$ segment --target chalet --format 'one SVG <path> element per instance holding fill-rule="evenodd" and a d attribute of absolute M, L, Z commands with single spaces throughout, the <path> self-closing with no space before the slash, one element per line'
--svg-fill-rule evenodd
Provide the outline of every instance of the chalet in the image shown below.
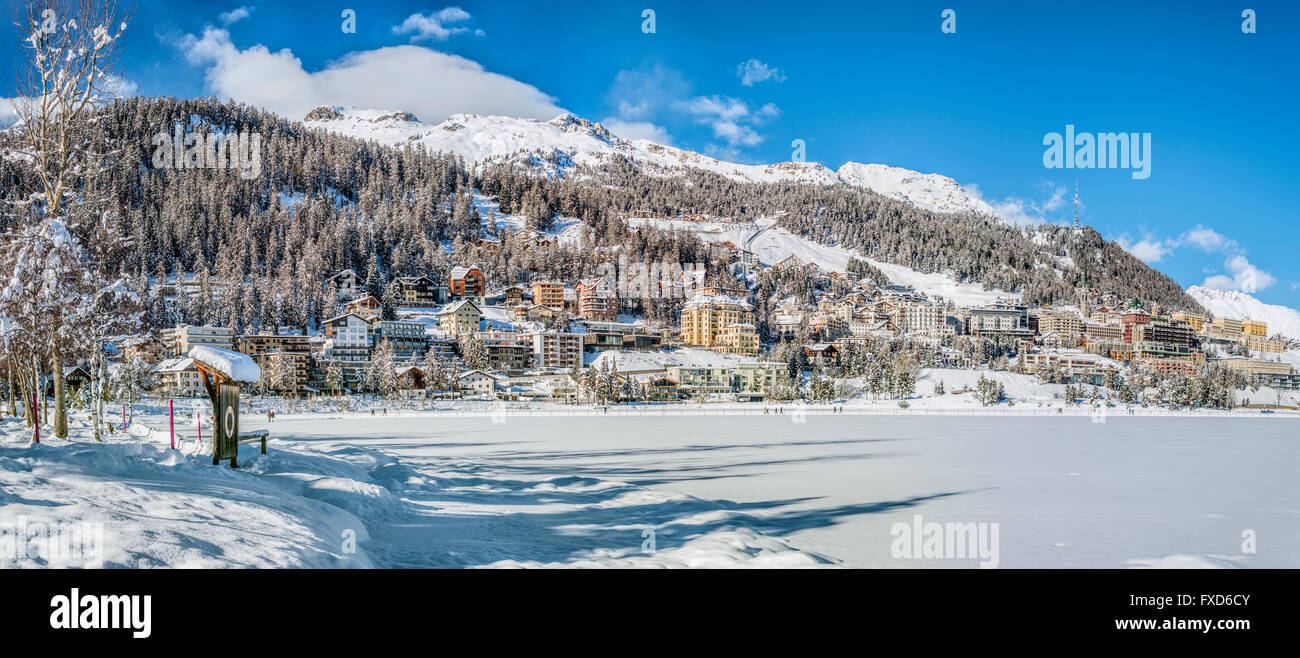
<path fill-rule="evenodd" d="M 402 298 L 403 306 L 426 307 L 436 306 L 440 301 L 439 288 L 433 280 L 424 276 L 410 276 L 397 279 Z"/>
<path fill-rule="evenodd" d="M 679 382 L 669 377 L 664 376 L 653 379 L 648 382 L 649 392 L 649 400 L 655 402 L 664 402 L 675 401 L 679 399 L 678 390 Z"/>
<path fill-rule="evenodd" d="M 65 393 L 69 395 L 74 394 L 78 391 L 86 384 L 90 382 L 90 373 L 80 365 L 64 366 L 64 379 Z M 53 377 L 46 377 L 46 383 L 45 390 L 48 397 L 54 395 L 53 386 Z"/>
<path fill-rule="evenodd" d="M 461 373 L 457 379 L 457 388 L 464 394 L 476 397 L 492 397 L 495 391 L 496 383 L 496 378 L 489 374 L 479 370 L 470 370 Z"/>
<path fill-rule="evenodd" d="M 545 322 L 560 316 L 562 312 L 544 305 L 518 305 L 512 310 L 513 314 L 517 321 L 532 321 Z"/>
<path fill-rule="evenodd" d="M 341 302 L 354 298 L 361 294 L 361 281 L 356 273 L 350 269 L 344 269 L 328 279 L 328 282 L 335 288 L 336 294 L 336 301 Z"/>
<path fill-rule="evenodd" d="M 818 367 L 832 367 L 838 365 L 840 351 L 835 345 L 826 343 L 818 343 L 804 346 L 805 355 L 811 364 Z"/>
<path fill-rule="evenodd" d="M 419 366 L 411 365 L 399 368 L 396 372 L 396 376 L 399 390 L 404 391 L 421 391 L 427 387 L 426 382 L 426 377 L 422 369 Z"/>
<path fill-rule="evenodd" d="M 344 305 L 345 312 L 355 314 L 367 320 L 372 320 L 380 317 L 382 307 L 382 303 L 375 297 L 367 294 Z"/>
<path fill-rule="evenodd" d="M 513 285 L 492 291 L 486 295 L 486 299 L 498 305 L 512 307 L 517 306 L 523 303 L 524 295 L 524 290 L 522 286 Z"/>

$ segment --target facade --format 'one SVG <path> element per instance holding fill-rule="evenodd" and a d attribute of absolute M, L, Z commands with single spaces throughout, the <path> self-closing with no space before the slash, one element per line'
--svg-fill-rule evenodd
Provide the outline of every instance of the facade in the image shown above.
<path fill-rule="evenodd" d="M 1206 319 L 1203 315 L 1181 312 L 1176 312 L 1171 315 L 1173 320 L 1180 320 L 1188 323 L 1198 333 L 1204 331 L 1206 324 Z"/>
<path fill-rule="evenodd" d="M 404 306 L 427 307 L 435 306 L 441 301 L 437 285 L 432 279 L 422 276 L 402 277 L 397 280 Z"/>
<path fill-rule="evenodd" d="M 997 304 L 971 310 L 969 329 L 968 333 L 978 336 L 1006 336 L 1020 338 L 1027 338 L 1033 335 L 1029 327 L 1027 307 L 1019 305 Z"/>
<path fill-rule="evenodd" d="M 724 367 L 673 366 L 668 369 L 668 377 L 679 383 L 678 392 L 701 395 L 732 393 L 731 380 L 731 369 Z"/>
<path fill-rule="evenodd" d="M 603 277 L 578 282 L 576 289 L 578 314 L 590 320 L 613 322 L 617 321 L 619 302 L 617 290 Z"/>
<path fill-rule="evenodd" d="M 138 360 L 152 364 L 160 363 L 164 356 L 164 346 L 162 341 L 152 336 L 136 336 L 123 341 L 119 345 L 121 356 L 127 362 Z"/>
<path fill-rule="evenodd" d="M 681 312 L 681 339 L 685 344 L 703 347 L 712 347 L 721 345 L 720 337 L 723 329 L 738 324 L 756 325 L 756 317 L 749 302 L 734 297 L 715 295 L 697 295 L 685 304 Z"/>
<path fill-rule="evenodd" d="M 527 340 L 531 343 L 534 365 L 539 368 L 571 370 L 581 362 L 583 347 L 583 337 L 578 334 L 554 331 L 535 332 L 525 335 Z"/>
<path fill-rule="evenodd" d="M 530 287 L 534 305 L 543 306 L 556 311 L 564 310 L 565 286 L 562 282 L 550 281 L 538 281 L 532 283 Z"/>
<path fill-rule="evenodd" d="M 765 393 L 775 382 L 780 373 L 787 369 L 787 364 L 779 362 L 740 362 L 734 368 L 732 374 L 732 382 L 733 388 L 736 392 L 760 394 Z"/>
<path fill-rule="evenodd" d="M 355 314 L 368 320 L 374 320 L 381 316 L 382 305 L 381 301 L 371 295 L 365 295 L 345 304 L 344 307 L 345 312 Z"/>
<path fill-rule="evenodd" d="M 496 371 L 511 374 L 521 373 L 532 368 L 534 361 L 532 345 L 522 334 L 511 332 L 497 332 L 480 332 L 477 336 L 483 346 L 489 368 Z"/>
<path fill-rule="evenodd" d="M 457 384 L 463 395 L 468 395 L 474 397 L 491 397 L 495 394 L 496 378 L 489 374 L 478 370 L 471 370 L 461 373 L 458 378 Z"/>
<path fill-rule="evenodd" d="M 190 348 L 196 345 L 205 345 L 230 350 L 234 348 L 235 333 L 233 329 L 223 327 L 186 325 L 182 324 L 175 327 L 161 330 L 163 345 L 167 355 L 172 356 L 182 356 L 188 354 Z"/>
<path fill-rule="evenodd" d="M 1108 375 L 1118 377 L 1122 371 L 1121 364 L 1108 358 L 1077 350 L 1045 350 L 1041 352 L 1032 352 L 1023 355 L 1025 371 L 1032 373 L 1042 370 L 1058 371 L 1070 382 L 1103 385 Z"/>
<path fill-rule="evenodd" d="M 1084 335 L 1084 321 L 1077 313 L 1067 310 L 1045 309 L 1038 312 L 1038 324 L 1037 331 L 1041 334 L 1056 333 L 1068 342 L 1073 341 Z"/>
<path fill-rule="evenodd" d="M 946 313 L 943 307 L 937 304 L 922 302 L 909 302 L 900 305 L 900 318 L 894 322 L 902 331 L 933 337 L 940 335 L 945 322 Z"/>
<path fill-rule="evenodd" d="M 206 396 L 200 374 L 192 359 L 185 357 L 175 357 L 167 359 L 155 366 L 154 371 L 158 376 L 160 388 L 172 397 L 195 397 Z"/>
<path fill-rule="evenodd" d="M 715 347 L 719 352 L 748 356 L 758 355 L 760 345 L 755 325 L 746 323 L 736 323 L 722 328 L 718 335 Z"/>
<path fill-rule="evenodd" d="M 1267 322 L 1259 320 L 1243 320 L 1242 325 L 1243 333 L 1264 338 L 1268 337 Z"/>
<path fill-rule="evenodd" d="M 445 333 L 456 336 L 466 333 L 476 332 L 480 330 L 482 317 L 479 307 L 469 300 L 461 300 L 450 305 L 442 310 L 438 315 L 440 329 Z"/>
<path fill-rule="evenodd" d="M 424 353 L 427 347 L 427 343 L 425 325 L 419 322 L 397 321 L 381 321 L 371 323 L 371 332 L 370 341 L 372 349 L 383 341 L 388 341 L 394 351 L 395 358 L 400 361 L 408 361 L 420 358 Z"/>
<path fill-rule="evenodd" d="M 292 386 L 285 386 L 275 389 L 280 392 L 297 393 L 304 391 L 308 384 L 311 355 L 310 339 L 303 335 L 247 334 L 240 337 L 238 343 L 238 351 L 251 357 L 266 372 L 274 359 L 286 359 L 291 362 L 294 374 Z"/>
<path fill-rule="evenodd" d="M 329 281 L 336 288 L 336 302 L 342 302 L 355 298 L 361 294 L 361 281 L 357 274 L 351 269 L 345 269 L 332 276 Z"/>
<path fill-rule="evenodd" d="M 358 368 L 368 360 L 370 345 L 370 322 L 361 316 L 353 313 L 347 313 L 323 321 L 323 332 L 326 338 L 325 358 L 342 362 L 346 368 Z"/>
<path fill-rule="evenodd" d="M 457 266 L 452 269 L 449 276 L 448 289 L 453 298 L 463 299 L 468 298 L 480 298 L 484 296 L 486 289 L 486 280 L 482 270 L 475 266 Z"/>

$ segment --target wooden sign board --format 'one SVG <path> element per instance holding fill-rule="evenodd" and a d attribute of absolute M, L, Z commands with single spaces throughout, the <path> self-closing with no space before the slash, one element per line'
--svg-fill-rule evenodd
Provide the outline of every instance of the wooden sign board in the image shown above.
<path fill-rule="evenodd" d="M 215 408 L 214 437 L 214 461 L 237 458 L 239 430 L 238 428 L 240 387 L 236 384 L 227 382 L 222 382 L 218 386 Z"/>

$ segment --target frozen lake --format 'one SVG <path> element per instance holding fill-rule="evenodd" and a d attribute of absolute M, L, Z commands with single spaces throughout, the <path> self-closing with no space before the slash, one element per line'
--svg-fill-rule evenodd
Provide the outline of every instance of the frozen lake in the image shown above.
<path fill-rule="evenodd" d="M 1199 566 L 1300 567 L 1300 425 L 1294 419 L 1112 417 L 1104 424 L 1083 418 L 808 416 L 802 425 L 785 416 L 622 418 L 507 418 L 499 425 L 486 418 L 395 417 L 276 421 L 271 427 L 274 437 L 335 454 L 362 447 L 399 457 L 406 490 L 398 494 L 443 519 L 424 528 L 360 517 L 373 537 L 365 548 L 379 566 L 473 566 L 507 560 L 563 565 L 593 552 L 633 553 L 642 547 L 645 528 L 653 528 L 659 550 L 726 528 L 749 529 L 846 566 L 972 568 L 975 559 L 895 559 L 891 554 L 891 526 L 900 523 L 998 523 L 1001 567 L 1060 567 Z M 1243 553 L 1243 531 L 1257 537 L 1257 553 Z"/>

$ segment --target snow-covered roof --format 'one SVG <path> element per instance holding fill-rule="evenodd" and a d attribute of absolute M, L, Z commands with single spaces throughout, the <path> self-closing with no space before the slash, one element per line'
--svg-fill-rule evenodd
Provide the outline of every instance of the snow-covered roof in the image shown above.
<path fill-rule="evenodd" d="M 188 355 L 194 362 L 205 366 L 219 373 L 236 382 L 257 382 L 261 376 L 261 368 L 248 356 L 238 352 L 206 345 L 197 345 L 190 348 Z"/>

